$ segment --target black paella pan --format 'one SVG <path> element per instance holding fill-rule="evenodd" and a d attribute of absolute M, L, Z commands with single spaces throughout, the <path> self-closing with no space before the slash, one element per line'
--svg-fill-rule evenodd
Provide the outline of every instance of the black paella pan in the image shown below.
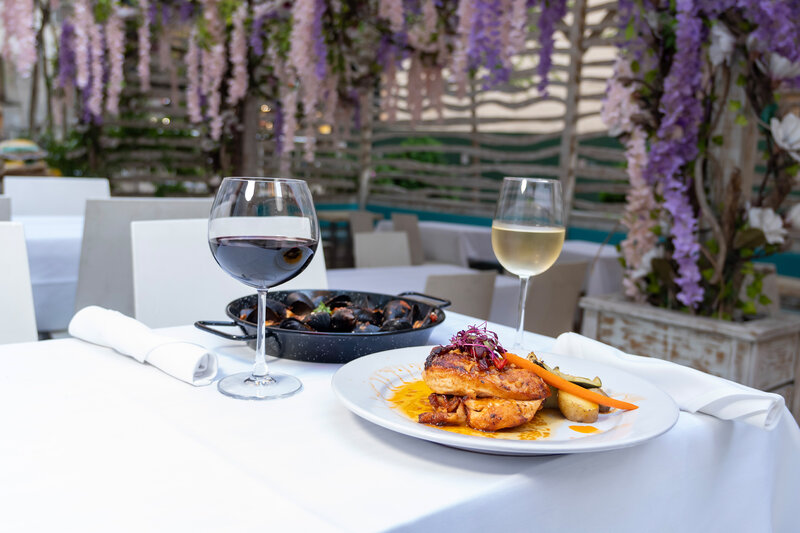
<path fill-rule="evenodd" d="M 434 328 L 446 319 L 442 309 L 450 305 L 449 301 L 414 292 L 408 292 L 397 295 L 341 290 L 297 290 L 269 292 L 267 297 L 281 305 L 300 294 L 316 301 L 338 298 L 350 299 L 357 306 L 380 309 L 399 300 L 407 304 L 418 327 L 386 331 L 354 332 L 312 331 L 287 329 L 275 326 L 266 326 L 265 350 L 267 355 L 302 361 L 342 364 L 371 353 L 393 349 L 426 344 Z M 257 295 L 253 294 L 234 300 L 227 305 L 226 312 L 231 321 L 199 321 L 194 324 L 198 328 L 230 340 L 241 341 L 255 341 L 257 332 L 256 313 L 251 313 L 257 306 Z M 244 333 L 240 335 L 226 333 L 209 326 L 237 327 Z"/>

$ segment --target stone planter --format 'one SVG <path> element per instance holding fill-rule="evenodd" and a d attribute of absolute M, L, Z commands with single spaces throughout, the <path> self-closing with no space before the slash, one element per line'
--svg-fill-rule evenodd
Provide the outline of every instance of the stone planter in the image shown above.
<path fill-rule="evenodd" d="M 800 315 L 785 313 L 743 323 L 736 323 L 695 316 L 627 301 L 621 294 L 581 298 L 580 306 L 583 310 L 582 334 L 634 354 L 656 357 L 675 362 L 759 389 L 782 394 L 796 419 L 800 420 Z"/>

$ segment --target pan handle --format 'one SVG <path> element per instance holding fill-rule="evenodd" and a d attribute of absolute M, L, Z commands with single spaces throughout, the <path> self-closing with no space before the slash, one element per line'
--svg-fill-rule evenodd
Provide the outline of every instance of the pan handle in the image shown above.
<path fill-rule="evenodd" d="M 224 338 L 229 340 L 238 341 L 250 341 L 256 339 L 256 335 L 236 335 L 223 332 L 209 326 L 240 327 L 239 325 L 234 322 L 226 321 L 207 321 L 201 320 L 194 323 L 197 328 L 207 332 Z"/>
<path fill-rule="evenodd" d="M 414 291 L 408 291 L 397 294 L 399 296 L 418 296 L 438 303 L 437 307 L 444 308 L 449 306 L 453 303 L 449 300 L 448 300 L 432 296 L 422 293 Z"/>

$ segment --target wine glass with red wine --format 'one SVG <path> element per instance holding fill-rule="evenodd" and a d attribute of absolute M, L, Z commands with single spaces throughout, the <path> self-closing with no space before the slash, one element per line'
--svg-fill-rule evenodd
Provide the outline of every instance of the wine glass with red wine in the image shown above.
<path fill-rule="evenodd" d="M 211 251 L 218 264 L 231 276 L 256 290 L 258 294 L 258 324 L 255 363 L 252 371 L 229 375 L 218 382 L 219 392 L 238 399 L 271 399 L 289 396 L 300 391 L 302 387 L 300 380 L 292 376 L 275 372 L 269 372 L 265 352 L 265 310 L 268 290 L 297 276 L 310 264 L 319 243 L 319 227 L 311 193 L 304 180 L 230 177 L 223 180 L 217 192 L 210 214 L 208 235 Z"/>

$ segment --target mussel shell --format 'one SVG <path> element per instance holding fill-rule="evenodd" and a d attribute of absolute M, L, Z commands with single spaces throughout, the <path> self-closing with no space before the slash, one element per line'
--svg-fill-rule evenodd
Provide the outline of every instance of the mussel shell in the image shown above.
<path fill-rule="evenodd" d="M 299 320 L 295 318 L 288 318 L 279 323 L 279 328 L 283 329 L 299 331 L 312 331 L 314 330 Z"/>
<path fill-rule="evenodd" d="M 412 315 L 413 311 L 412 306 L 407 302 L 403 300 L 391 300 L 384 305 L 383 310 L 384 320 L 389 321 L 395 319 L 406 319 L 411 320 L 413 319 Z"/>
<path fill-rule="evenodd" d="M 359 322 L 356 326 L 353 331 L 357 333 L 373 333 L 381 331 L 380 327 L 372 323 L 368 322 Z"/>
<path fill-rule="evenodd" d="M 320 331 L 324 332 L 332 330 L 331 323 L 331 316 L 328 312 L 322 312 L 317 312 L 309 314 L 305 319 L 304 323 L 315 331 Z"/>
<path fill-rule="evenodd" d="M 380 331 L 398 331 L 410 329 L 413 327 L 411 322 L 404 318 L 398 318 L 385 321 L 380 327 Z"/>
<path fill-rule="evenodd" d="M 356 320 L 355 315 L 352 309 L 344 307 L 336 308 L 331 315 L 331 330 L 337 332 L 351 332 L 356 324 Z"/>
<path fill-rule="evenodd" d="M 378 326 L 382 323 L 383 319 L 383 312 L 380 310 L 358 307 L 353 309 L 357 322 L 368 322 Z"/>
<path fill-rule="evenodd" d="M 305 315 L 311 312 L 316 307 L 311 298 L 303 292 L 292 292 L 287 295 L 285 301 L 289 309 L 296 315 Z"/>
<path fill-rule="evenodd" d="M 352 303 L 352 298 L 347 294 L 340 294 L 331 298 L 326 301 L 326 305 L 332 310 L 337 308 L 344 307 L 349 307 Z"/>

